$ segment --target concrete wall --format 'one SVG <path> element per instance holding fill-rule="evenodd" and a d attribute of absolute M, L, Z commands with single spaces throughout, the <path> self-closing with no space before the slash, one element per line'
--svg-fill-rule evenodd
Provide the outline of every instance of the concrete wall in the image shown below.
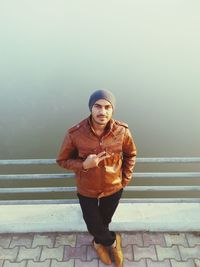
<path fill-rule="evenodd" d="M 120 204 L 114 216 L 111 226 L 112 229 L 118 231 L 200 231 L 200 203 L 164 203 L 160 204 L 150 203 L 144 203 L 128 204 L 120 203 Z M 30 205 L 0 206 L 0 233 L 11 232 L 40 232 L 63 231 L 86 231 L 85 223 L 82 218 L 82 215 L 79 204 L 61 204 L 57 205 Z"/>

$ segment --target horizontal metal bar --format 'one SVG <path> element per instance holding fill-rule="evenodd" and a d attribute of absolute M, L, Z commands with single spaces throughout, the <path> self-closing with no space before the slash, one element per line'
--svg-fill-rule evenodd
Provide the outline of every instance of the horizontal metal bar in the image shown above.
<path fill-rule="evenodd" d="M 137 163 L 199 163 L 200 161 L 200 157 L 162 157 L 158 158 L 154 157 L 156 158 L 136 158 Z M 50 164 L 48 165 L 56 164 L 56 159 L 19 159 L 15 160 L 0 160 L 0 165 L 42 165 Z"/>
<path fill-rule="evenodd" d="M 123 198 L 119 201 L 122 203 L 200 203 L 200 198 Z"/>
<path fill-rule="evenodd" d="M 122 198 L 120 201 L 120 203 L 131 203 L 129 204 L 136 203 L 158 203 L 156 204 L 163 203 L 200 203 L 200 198 Z M 56 204 L 77 204 L 79 203 L 78 199 L 41 199 L 39 200 L 2 200 L 0 201 L 0 205 L 29 205 Z"/>
<path fill-rule="evenodd" d="M 76 191 L 76 187 L 31 187 L 27 188 L 0 188 L 0 194 L 3 194 L 8 193 L 6 194 L 13 193 L 40 193 L 63 192 L 74 192 Z M 137 192 L 140 191 L 144 192 L 151 191 L 157 192 L 155 191 L 190 191 L 188 192 L 196 191 L 200 191 L 200 186 L 128 186 L 123 190 L 128 191 L 134 192 L 137 191 Z"/>
<path fill-rule="evenodd" d="M 127 186 L 125 189 L 125 191 L 140 191 L 144 192 L 151 191 L 182 191 L 191 191 L 189 192 L 196 191 L 200 191 L 200 186 Z"/>
<path fill-rule="evenodd" d="M 153 157 L 151 158 L 136 158 L 136 162 L 139 163 L 199 163 L 200 161 L 200 157 L 163 157 L 155 158 L 157 157 L 153 158 Z"/>
<path fill-rule="evenodd" d="M 200 172 L 146 172 L 142 173 L 143 172 L 139 173 L 135 173 L 134 172 L 133 177 L 138 178 L 190 178 L 200 178 Z"/>
<path fill-rule="evenodd" d="M 75 174 L 71 172 L 67 173 L 63 173 L 47 174 L 24 174 L 0 175 L 0 180 L 20 180 L 27 179 L 31 180 L 53 179 L 60 178 L 58 179 L 75 178 Z M 200 178 L 200 172 L 147 172 L 143 173 L 142 172 L 138 173 L 134 173 L 133 176 L 135 178 Z"/>
<path fill-rule="evenodd" d="M 21 193 L 43 193 L 60 192 L 74 192 L 76 191 L 76 187 L 31 187 L 29 188 L 0 188 L 0 194 Z"/>
<path fill-rule="evenodd" d="M 4 175 L 0 175 L 0 180 L 25 180 L 23 179 L 34 180 L 51 179 L 55 179 L 57 178 L 62 179 L 71 178 L 75 178 L 75 174 L 73 173 L 62 173 L 50 174 L 46 173 L 48 174 L 20 174 Z"/>
<path fill-rule="evenodd" d="M 14 160 L 0 160 L 0 165 L 49 165 L 56 164 L 56 159 L 18 159 Z"/>
<path fill-rule="evenodd" d="M 76 199 L 37 199 L 29 199 L 27 200 L 0 200 L 0 205 L 31 205 L 54 204 L 75 204 L 80 202 Z"/>

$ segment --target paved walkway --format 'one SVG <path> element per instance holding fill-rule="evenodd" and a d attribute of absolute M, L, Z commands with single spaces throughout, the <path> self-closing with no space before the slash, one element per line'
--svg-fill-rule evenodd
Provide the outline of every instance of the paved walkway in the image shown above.
<path fill-rule="evenodd" d="M 106 266 L 99 261 L 95 252 L 91 246 L 92 237 L 86 233 L 31 233 L 27 234 L 0 234 L 0 267 L 104 267 Z M 125 260 L 123 267 L 200 267 L 200 233 L 160 233 L 138 232 L 121 232 L 122 242 Z M 109 266 L 114 266 L 114 264 Z"/>

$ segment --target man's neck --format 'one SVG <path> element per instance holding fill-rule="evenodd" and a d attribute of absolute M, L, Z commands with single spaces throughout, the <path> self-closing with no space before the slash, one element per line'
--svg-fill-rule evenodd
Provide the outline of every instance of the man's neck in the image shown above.
<path fill-rule="evenodd" d="M 91 120 L 92 124 L 92 127 L 94 131 L 96 134 L 96 135 L 100 136 L 103 135 L 106 130 L 106 126 L 108 125 L 105 125 L 97 124 L 95 121 Z"/>

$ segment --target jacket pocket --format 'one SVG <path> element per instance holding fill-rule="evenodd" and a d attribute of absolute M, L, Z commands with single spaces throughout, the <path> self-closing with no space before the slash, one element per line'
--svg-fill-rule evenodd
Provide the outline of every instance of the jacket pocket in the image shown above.
<path fill-rule="evenodd" d="M 100 186 L 99 175 L 97 175 L 95 169 L 96 171 L 96 168 L 92 168 L 85 171 L 81 170 L 80 175 L 80 185 L 82 189 L 89 190 L 98 190 Z"/>

